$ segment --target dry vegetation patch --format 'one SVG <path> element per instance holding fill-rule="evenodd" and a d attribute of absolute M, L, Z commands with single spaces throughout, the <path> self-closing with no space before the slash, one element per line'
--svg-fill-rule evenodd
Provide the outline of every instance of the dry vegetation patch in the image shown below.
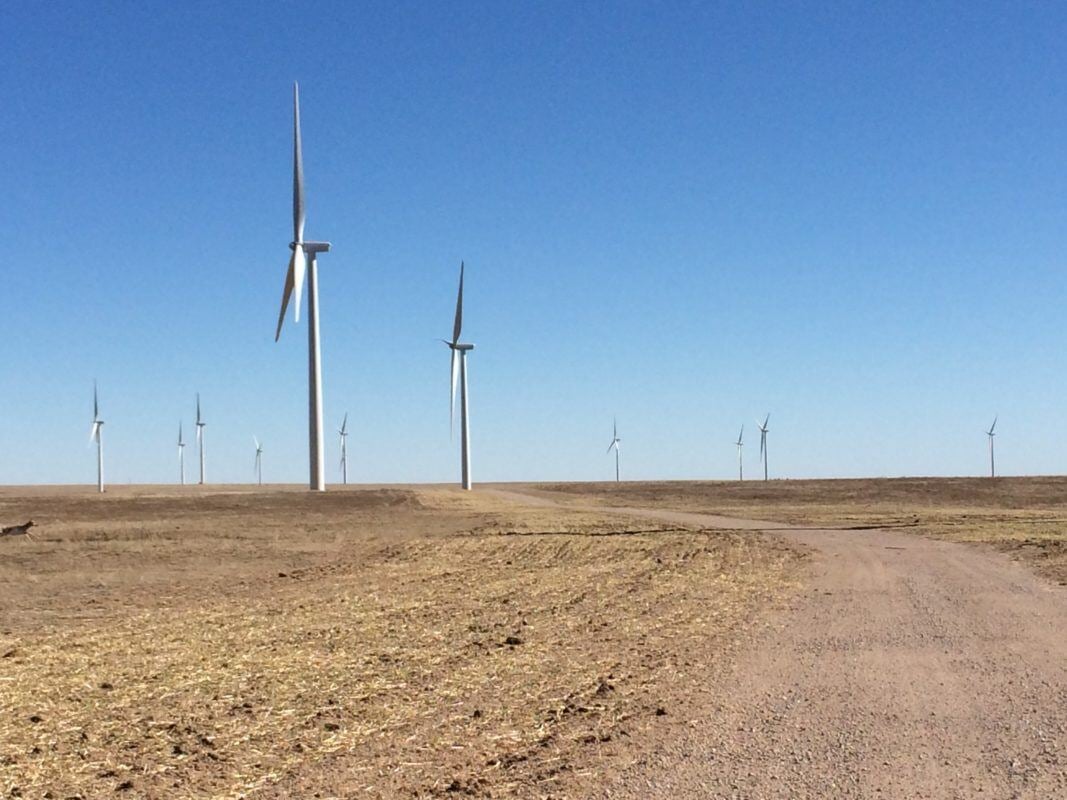
<path fill-rule="evenodd" d="M 278 797 L 285 796 L 571 796 L 600 769 L 617 765 L 685 719 L 693 697 L 760 606 L 782 595 L 796 578 L 798 554 L 758 536 L 675 530 L 594 512 L 517 509 L 497 499 L 440 490 L 391 493 L 338 492 L 320 499 L 285 492 L 219 497 L 143 498 L 55 501 L 41 518 L 42 542 L 3 542 L 0 590 L 8 597 L 0 617 L 0 790 L 8 796 Z M 85 564 L 98 556 L 112 579 L 95 583 Z M 64 581 L 71 583 L 70 597 L 41 590 Z M 35 500 L 3 498 L 18 514 Z M 211 556 L 215 568 L 197 572 Z"/>
<path fill-rule="evenodd" d="M 1067 477 L 1028 477 L 1024 478 L 921 478 L 834 480 L 619 483 L 571 484 L 535 484 L 533 490 L 584 504 L 665 508 L 794 524 L 836 527 L 893 527 L 948 540 L 983 544 L 1010 554 L 1050 580 L 1067 585 Z"/>

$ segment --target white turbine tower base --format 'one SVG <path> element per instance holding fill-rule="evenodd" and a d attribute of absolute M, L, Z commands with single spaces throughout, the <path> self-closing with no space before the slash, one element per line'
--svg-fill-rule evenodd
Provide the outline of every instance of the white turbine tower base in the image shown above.
<path fill-rule="evenodd" d="M 308 283 L 309 405 L 309 488 L 314 491 L 325 491 L 325 454 L 322 417 L 321 362 L 318 297 L 317 254 L 331 250 L 328 242 L 305 241 L 303 237 L 306 218 L 305 209 L 298 85 L 294 82 L 294 164 L 293 197 L 294 233 L 290 246 L 292 253 L 284 287 L 275 340 L 279 339 L 283 321 L 290 299 L 294 295 L 294 321 L 299 323 L 300 303 L 306 269 Z"/>

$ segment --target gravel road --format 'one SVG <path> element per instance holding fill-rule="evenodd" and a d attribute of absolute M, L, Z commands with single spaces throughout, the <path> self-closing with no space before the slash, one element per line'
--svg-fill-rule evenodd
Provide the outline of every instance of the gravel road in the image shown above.
<path fill-rule="evenodd" d="M 811 530 L 687 513 L 619 507 L 621 513 L 702 526 L 760 529 L 813 550 L 813 575 L 802 596 L 751 641 L 720 680 L 719 701 L 679 734 L 662 741 L 645 757 L 621 773 L 604 776 L 600 798 L 628 798 L 1067 798 L 1067 591 L 1044 582 L 999 553 L 888 530 Z"/>

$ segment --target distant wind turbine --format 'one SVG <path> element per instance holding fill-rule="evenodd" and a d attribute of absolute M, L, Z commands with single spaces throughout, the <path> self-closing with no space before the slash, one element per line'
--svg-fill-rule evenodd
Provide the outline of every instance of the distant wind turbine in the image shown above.
<path fill-rule="evenodd" d="M 330 242 L 304 241 L 304 229 L 306 220 L 299 108 L 298 85 L 294 82 L 294 125 L 293 240 L 290 244 L 292 252 L 284 287 L 275 340 L 279 339 L 282 325 L 290 298 L 295 292 L 294 307 L 294 321 L 299 322 L 301 294 L 306 270 L 308 282 L 309 401 L 309 432 L 310 490 L 325 491 L 325 473 L 321 383 L 321 362 L 318 301 L 317 254 L 330 251 Z"/>
<path fill-rule="evenodd" d="M 760 439 L 760 457 L 763 463 L 764 471 L 764 480 L 768 481 L 768 462 L 767 439 L 769 416 L 769 412 L 762 424 L 757 423 L 761 434 Z"/>
<path fill-rule="evenodd" d="M 199 393 L 196 394 L 196 436 L 199 452 L 199 484 L 203 485 L 205 482 L 205 458 L 204 429 L 206 425 L 201 416 L 200 400 Z"/>
<path fill-rule="evenodd" d="M 90 445 L 94 440 L 97 444 L 98 490 L 102 494 L 104 491 L 103 460 L 102 433 L 102 428 L 105 422 L 99 417 L 98 396 L 96 382 L 94 381 L 93 417 L 89 439 Z"/>
<path fill-rule="evenodd" d="M 475 345 L 460 343 L 462 323 L 464 265 L 461 261 L 461 267 L 452 341 L 442 340 L 451 349 L 450 433 L 453 429 L 455 410 L 455 398 L 457 382 L 457 359 L 461 399 L 461 453 L 462 489 L 471 490 L 470 446 L 468 402 L 468 385 L 466 369 L 466 361 L 467 353 L 474 349 Z"/>
<path fill-rule="evenodd" d="M 186 446 L 183 437 L 182 424 L 180 421 L 179 426 L 179 433 L 177 443 L 180 467 L 180 484 L 185 486 L 184 446 Z"/>
<path fill-rule="evenodd" d="M 619 482 L 620 478 L 619 463 L 619 455 L 621 440 L 618 436 L 617 431 L 617 422 L 615 418 L 613 418 L 613 438 L 606 452 L 610 454 L 613 449 L 615 452 L 615 464 L 616 482 Z"/>
<path fill-rule="evenodd" d="M 738 456 L 739 476 L 739 480 L 743 480 L 743 461 L 742 457 L 743 439 L 743 433 L 744 427 L 742 424 L 738 439 L 735 443 L 737 448 Z"/>
<path fill-rule="evenodd" d="M 995 416 L 992 424 L 986 433 L 988 437 L 990 461 L 990 477 L 995 477 L 994 443 L 995 432 L 994 431 L 997 421 L 998 416 Z"/>
<path fill-rule="evenodd" d="M 262 457 L 263 449 L 257 437 L 253 436 L 253 439 L 255 447 L 255 460 L 254 465 L 257 476 L 257 481 L 258 485 L 262 486 Z"/>
<path fill-rule="evenodd" d="M 342 426 L 337 430 L 340 437 L 341 460 L 340 464 L 342 472 L 343 484 L 347 486 L 347 438 L 348 434 L 347 429 L 347 411 L 343 419 Z"/>

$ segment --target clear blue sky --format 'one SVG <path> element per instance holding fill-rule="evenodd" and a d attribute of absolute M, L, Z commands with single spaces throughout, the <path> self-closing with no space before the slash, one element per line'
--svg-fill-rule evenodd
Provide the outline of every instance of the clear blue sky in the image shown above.
<path fill-rule="evenodd" d="M 254 433 L 264 442 L 267 481 L 306 480 L 306 327 L 288 322 L 277 345 L 273 333 L 291 238 L 291 81 L 301 81 L 309 236 L 334 242 L 320 263 L 327 423 L 332 431 L 349 411 L 351 475 L 355 481 L 458 481 L 458 441 L 449 441 L 447 348 L 459 261 L 468 263 L 465 338 L 478 344 L 470 364 L 475 479 L 608 479 L 612 415 L 619 419 L 624 478 L 733 477 L 737 429 L 745 422 L 748 472 L 757 473 L 756 418 L 771 412 L 771 473 L 780 477 L 982 473 L 987 468 L 984 429 L 999 412 L 998 460 L 1003 473 L 1067 472 L 1064 348 L 1067 315 L 1067 6 L 1060 4 L 780 3 L 157 3 L 11 4 L 0 18 L 0 150 L 5 200 L 0 222 L 5 316 L 0 384 L 0 483 L 92 482 L 96 458 L 87 445 L 93 377 L 100 383 L 108 477 L 119 483 L 175 480 L 178 419 L 191 429 L 195 391 L 204 397 L 210 480 L 251 480 Z M 329 479 L 338 479 L 336 436 L 329 436 Z"/>

